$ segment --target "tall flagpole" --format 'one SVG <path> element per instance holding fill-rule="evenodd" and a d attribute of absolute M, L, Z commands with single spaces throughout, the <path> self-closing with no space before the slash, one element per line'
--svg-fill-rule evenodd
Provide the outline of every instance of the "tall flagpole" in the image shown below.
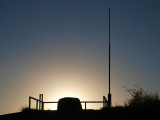
<path fill-rule="evenodd" d="M 109 9 L 109 87 L 108 100 L 108 105 L 110 108 L 111 104 L 111 97 L 110 84 L 110 77 L 111 79 L 110 74 L 110 7 Z"/>

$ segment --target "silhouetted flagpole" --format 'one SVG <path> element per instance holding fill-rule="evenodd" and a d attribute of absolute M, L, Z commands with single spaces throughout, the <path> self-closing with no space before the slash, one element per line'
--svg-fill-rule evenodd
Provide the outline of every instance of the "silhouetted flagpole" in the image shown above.
<path fill-rule="evenodd" d="M 108 106 L 111 106 L 111 98 L 110 85 L 110 7 L 109 9 L 109 87 L 108 100 Z"/>

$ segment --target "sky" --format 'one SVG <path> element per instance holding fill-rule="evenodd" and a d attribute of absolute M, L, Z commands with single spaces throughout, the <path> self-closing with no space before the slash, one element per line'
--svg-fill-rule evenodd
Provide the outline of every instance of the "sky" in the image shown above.
<path fill-rule="evenodd" d="M 160 1 L 158 0 L 13 0 L 0 0 L 0 78 L 0 114 L 4 114 L 18 112 L 24 106 L 28 106 L 28 100 L 29 96 L 38 98 L 39 94 L 44 94 L 44 101 L 57 101 L 63 97 L 77 97 L 82 101 L 102 101 L 103 96 L 107 97 L 108 93 L 108 32 L 108 9 L 111 8 L 111 83 L 112 105 L 123 105 L 124 103 L 130 96 L 124 87 L 132 88 L 136 85 L 150 91 L 156 91 L 160 95 L 160 62 L 160 53 L 159 55 L 160 47 L 160 13 Z M 48 105 L 47 109 L 52 109 L 54 105 Z"/>

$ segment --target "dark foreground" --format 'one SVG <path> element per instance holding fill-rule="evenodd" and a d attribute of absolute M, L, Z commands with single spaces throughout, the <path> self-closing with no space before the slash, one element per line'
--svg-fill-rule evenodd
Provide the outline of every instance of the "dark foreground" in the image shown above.
<path fill-rule="evenodd" d="M 160 110 L 155 110 L 157 111 L 152 110 L 147 112 L 143 110 L 144 111 L 137 111 L 123 110 L 120 108 L 116 108 L 118 109 L 110 110 L 92 110 L 74 111 L 63 112 L 57 111 L 25 111 L 17 113 L 9 114 L 0 116 L 0 120 L 116 120 L 120 119 L 127 120 L 159 120 L 160 116 Z"/>

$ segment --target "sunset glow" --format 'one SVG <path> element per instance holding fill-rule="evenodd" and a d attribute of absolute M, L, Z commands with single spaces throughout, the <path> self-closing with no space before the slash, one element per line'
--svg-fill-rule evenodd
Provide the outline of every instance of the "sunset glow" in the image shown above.
<path fill-rule="evenodd" d="M 0 0 L 0 13 L 1 17 L 0 22 L 0 93 L 1 100 L 0 105 L 0 115 L 15 112 L 19 112 L 24 105 L 28 107 L 29 101 L 29 96 L 39 99 L 39 94 L 44 94 L 44 101 L 57 101 L 61 98 L 66 97 L 74 97 L 78 98 L 82 101 L 103 101 L 103 95 L 107 97 L 109 90 L 109 69 L 109 62 L 108 57 L 109 53 L 108 46 L 108 17 L 108 8 L 111 8 L 111 83 L 112 105 L 123 105 L 125 100 L 129 98 L 130 96 L 125 90 L 124 86 L 131 88 L 135 85 L 138 85 L 145 89 L 160 92 L 160 73 L 160 53 L 159 55 L 160 47 L 160 23 L 159 25 L 160 17 L 159 13 L 160 9 L 160 1 L 158 0 L 151 1 L 147 0 L 143 1 L 137 0 L 113 0 L 55 0 L 32 0 L 28 1 L 14 0 Z M 86 105 L 88 109 L 100 109 L 103 104 L 92 104 L 90 103 Z M 55 110 L 57 108 L 56 104 L 46 104 L 45 109 Z M 35 108 L 36 102 L 33 101 L 32 107 Z M 84 104 L 81 105 L 84 109 Z"/>

